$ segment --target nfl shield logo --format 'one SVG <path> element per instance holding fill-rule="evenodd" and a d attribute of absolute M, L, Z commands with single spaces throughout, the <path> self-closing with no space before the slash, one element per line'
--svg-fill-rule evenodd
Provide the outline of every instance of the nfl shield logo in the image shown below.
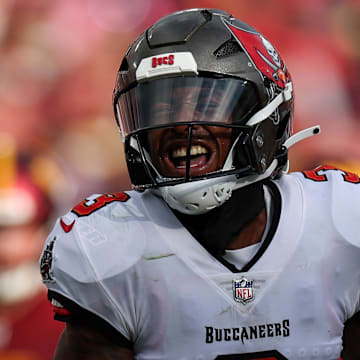
<path fill-rule="evenodd" d="M 233 280 L 233 292 L 234 300 L 243 304 L 245 304 L 248 302 L 253 300 L 255 291 L 253 287 L 253 280 L 248 280 L 244 277 L 239 280 Z"/>

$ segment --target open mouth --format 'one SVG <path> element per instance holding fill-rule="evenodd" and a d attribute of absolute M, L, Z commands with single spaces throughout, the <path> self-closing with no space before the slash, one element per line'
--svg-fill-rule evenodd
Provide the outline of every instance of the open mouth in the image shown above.
<path fill-rule="evenodd" d="M 192 145 L 190 151 L 190 168 L 201 167 L 206 164 L 210 157 L 209 151 L 205 147 L 201 145 Z M 181 169 L 186 167 L 186 154 L 187 150 L 186 147 L 177 147 L 170 152 L 170 159 L 174 165 L 176 169 Z"/>
<path fill-rule="evenodd" d="M 161 158 L 160 165 L 165 176 L 176 177 L 183 177 L 186 173 L 187 148 L 183 143 L 170 146 Z M 190 175 L 193 176 L 201 175 L 209 171 L 214 161 L 214 152 L 208 147 L 201 144 L 193 144 L 190 149 L 190 160 L 189 164 L 190 170 Z"/>
<path fill-rule="evenodd" d="M 186 129 L 183 131 L 170 129 L 165 131 L 154 130 L 149 136 L 150 142 L 150 150 L 155 166 L 162 176 L 170 178 L 178 178 L 201 176 L 218 170 L 221 165 L 219 160 L 221 153 L 221 147 L 213 134 L 204 127 L 200 126 L 194 129 L 192 136 L 190 148 L 189 147 Z M 227 138 L 221 133 L 221 146 L 223 143 L 227 146 Z"/>

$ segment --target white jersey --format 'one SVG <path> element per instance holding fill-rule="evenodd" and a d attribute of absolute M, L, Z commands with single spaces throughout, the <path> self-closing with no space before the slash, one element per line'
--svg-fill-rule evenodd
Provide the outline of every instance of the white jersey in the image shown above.
<path fill-rule="evenodd" d="M 180 223 L 165 203 L 150 192 L 91 196 L 58 221 L 48 238 L 42 259 L 48 266 L 43 273 L 44 282 L 49 289 L 62 295 L 105 320 L 134 344 L 136 359 L 273 359 L 337 359 L 341 354 L 344 322 L 359 311 L 360 287 L 360 237 L 358 228 L 360 223 L 360 185 L 357 177 L 339 171 L 322 168 L 326 170 L 285 175 L 273 182 L 281 195 L 281 213 L 276 231 L 264 252 L 247 272 L 233 272 L 207 252 Z"/>

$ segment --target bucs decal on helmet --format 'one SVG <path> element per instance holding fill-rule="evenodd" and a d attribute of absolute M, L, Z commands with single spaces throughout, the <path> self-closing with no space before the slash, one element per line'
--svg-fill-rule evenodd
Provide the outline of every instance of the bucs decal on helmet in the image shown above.
<path fill-rule="evenodd" d="M 228 23 L 226 23 L 229 29 L 237 39 L 244 50 L 248 55 L 252 61 L 254 66 L 265 76 L 269 78 L 281 88 L 285 88 L 285 84 L 291 79 L 287 71 L 285 64 L 272 44 L 261 35 L 261 34 L 232 26 Z"/>
<path fill-rule="evenodd" d="M 173 65 L 174 63 L 174 54 L 170 54 L 167 56 L 153 57 L 152 60 L 152 67 L 154 68 L 160 65 Z"/>
<path fill-rule="evenodd" d="M 198 74 L 197 68 L 197 64 L 191 52 L 177 52 L 176 54 L 174 53 L 159 54 L 158 56 L 154 56 L 143 58 L 141 60 L 136 71 L 136 81 L 147 81 L 148 79 L 169 74 L 187 73 L 188 74 Z"/>

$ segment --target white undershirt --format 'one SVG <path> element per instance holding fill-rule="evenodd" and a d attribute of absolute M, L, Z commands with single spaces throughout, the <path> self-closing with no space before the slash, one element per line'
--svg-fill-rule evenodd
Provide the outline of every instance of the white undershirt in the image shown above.
<path fill-rule="evenodd" d="M 264 232 L 260 242 L 256 243 L 257 244 L 250 245 L 244 248 L 233 250 L 225 250 L 225 254 L 223 257 L 224 259 L 234 265 L 239 269 L 240 269 L 248 263 L 258 250 L 268 233 L 272 219 L 273 214 L 271 212 L 271 196 L 266 186 L 264 184 L 264 193 L 265 207 L 267 218 L 267 220 Z"/>

